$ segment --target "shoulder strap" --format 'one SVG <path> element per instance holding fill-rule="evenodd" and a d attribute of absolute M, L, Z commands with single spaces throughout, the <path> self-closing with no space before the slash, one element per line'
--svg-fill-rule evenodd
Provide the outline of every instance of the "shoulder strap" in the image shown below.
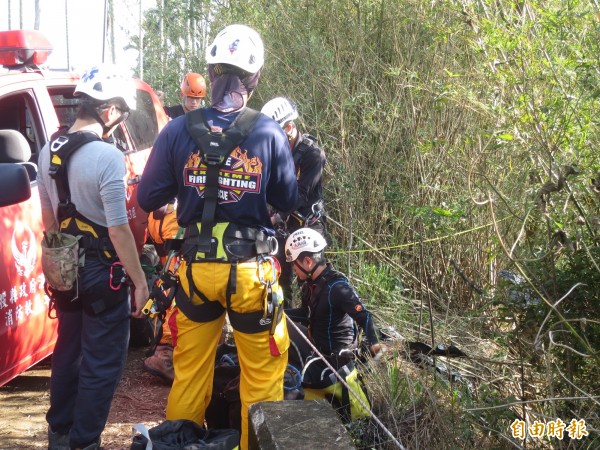
<path fill-rule="evenodd" d="M 308 134 L 302 134 L 302 140 L 297 146 L 292 153 L 294 163 L 296 167 L 299 166 L 300 162 L 305 155 L 308 150 L 316 145 L 316 139 L 312 135 Z"/>
<path fill-rule="evenodd" d="M 294 164 L 296 168 L 300 165 L 301 160 L 304 155 L 306 147 L 301 144 L 292 152 L 292 156 Z"/>
<path fill-rule="evenodd" d="M 67 165 L 69 160 L 73 153 L 87 143 L 101 140 L 96 134 L 91 132 L 80 131 L 75 133 L 57 136 L 49 143 L 50 151 L 50 158 L 49 175 L 55 180 L 59 198 L 59 202 L 57 214 L 59 224 L 65 219 L 69 217 L 73 217 L 77 212 L 75 205 L 70 201 L 70 191 L 67 173 Z"/>
<path fill-rule="evenodd" d="M 201 222 L 202 226 L 199 238 L 200 243 L 198 251 L 210 254 L 212 231 L 215 221 L 216 208 L 218 201 L 218 178 L 219 170 L 230 153 L 239 146 L 253 128 L 261 113 L 246 107 L 238 116 L 229 128 L 220 132 L 210 130 L 206 123 L 205 114 L 203 109 L 194 110 L 186 114 L 185 118 L 187 130 L 202 153 L 202 158 L 207 167 L 204 194 L 204 204 Z"/>
<path fill-rule="evenodd" d="M 306 134 L 303 134 L 303 141 L 306 145 L 310 147 L 318 145 L 317 144 L 317 139 L 312 135 L 308 133 L 304 133 Z"/>
<path fill-rule="evenodd" d="M 185 115 L 186 124 L 186 128 L 201 151 L 205 162 L 207 166 L 214 165 L 222 165 L 226 158 L 231 152 L 235 148 L 242 142 L 253 128 L 261 113 L 250 108 L 245 108 L 238 116 L 228 129 L 219 132 L 210 130 L 206 122 L 204 109 L 199 109 L 191 111 Z"/>

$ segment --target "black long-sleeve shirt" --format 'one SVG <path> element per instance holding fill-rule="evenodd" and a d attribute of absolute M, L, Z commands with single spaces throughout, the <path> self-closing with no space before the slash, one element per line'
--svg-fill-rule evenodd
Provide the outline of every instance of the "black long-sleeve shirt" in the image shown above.
<path fill-rule="evenodd" d="M 297 210 L 304 215 L 310 214 L 312 205 L 323 199 L 323 188 L 322 179 L 324 167 L 326 163 L 326 157 L 324 151 L 319 147 L 315 138 L 308 134 L 300 135 L 292 151 L 298 184 L 298 199 L 293 210 Z"/>
<path fill-rule="evenodd" d="M 287 309 L 285 314 L 292 320 L 308 323 L 311 337 L 316 347 L 324 354 L 328 355 L 353 346 L 356 339 L 355 327 L 353 321 L 364 331 L 369 345 L 379 342 L 378 334 L 371 314 L 365 307 L 355 290 L 344 275 L 336 271 L 329 264 L 315 280 L 308 279 L 302 286 L 302 304 L 301 308 Z"/>

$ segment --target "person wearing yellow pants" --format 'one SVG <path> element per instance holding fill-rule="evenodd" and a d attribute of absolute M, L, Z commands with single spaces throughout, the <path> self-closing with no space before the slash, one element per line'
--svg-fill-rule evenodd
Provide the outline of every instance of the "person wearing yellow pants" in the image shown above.
<path fill-rule="evenodd" d="M 167 408 L 167 418 L 186 418 L 202 424 L 204 420 L 204 413 L 211 399 L 214 364 L 217 346 L 225 319 L 224 313 L 211 322 L 196 323 L 175 306 L 174 312 L 175 326 L 172 330 L 172 339 L 174 343 L 174 358 L 176 362 L 175 381 L 169 396 Z M 280 320 L 272 337 L 268 330 L 255 333 L 247 333 L 235 329 L 235 321 L 233 332 L 241 368 L 240 384 L 242 439 L 247 435 L 249 405 L 258 401 L 277 401 L 283 399 L 283 375 L 287 365 L 287 354 L 289 339 L 285 320 Z M 230 309 L 238 313 L 248 313 L 262 309 L 265 298 L 264 285 L 259 281 L 256 261 L 237 265 L 237 284 L 245 288 L 230 296 Z M 203 294 L 219 304 L 224 312 L 227 308 L 226 292 L 230 266 L 222 263 L 195 263 L 192 272 L 195 285 L 203 287 Z M 185 298 L 190 294 L 185 280 L 181 287 Z M 187 267 L 184 262 L 179 270 L 180 276 L 185 278 Z M 199 298 L 192 302 L 197 305 L 202 304 Z M 273 288 L 278 289 L 276 283 Z"/>
<path fill-rule="evenodd" d="M 327 380 L 334 383 L 319 389 L 315 388 L 311 388 L 309 382 L 304 382 L 304 400 L 310 400 L 327 398 L 336 399 L 336 403 L 340 405 L 341 411 L 349 407 L 349 416 L 341 412 L 347 419 L 354 420 L 369 417 L 369 413 L 360 402 L 369 408 L 369 402 L 362 388 L 356 368 L 351 366 L 351 370 L 346 375 L 347 368 L 338 371 L 353 392 L 349 392 L 347 387 L 341 382 L 337 380 Z"/>
<path fill-rule="evenodd" d="M 378 334 L 372 317 L 345 276 L 334 270 L 324 257 L 324 250 L 327 244 L 324 238 L 318 231 L 308 228 L 302 228 L 292 233 L 287 239 L 285 250 L 286 260 L 292 264 L 299 279 L 304 282 L 302 286 L 302 304 L 300 308 L 286 309 L 286 315 L 293 321 L 308 324 L 308 329 L 299 324 L 298 328 L 301 333 L 308 337 L 315 347 L 333 368 L 346 382 L 358 399 L 339 380 L 318 354 L 310 354 L 303 363 L 302 372 L 302 384 L 305 394 L 305 399 L 335 397 L 341 406 L 348 408 L 352 420 L 368 416 L 368 411 L 361 405 L 361 401 L 369 408 L 368 400 L 361 386 L 353 360 L 353 350 L 358 344 L 356 324 L 362 329 L 370 346 L 371 354 L 376 355 L 385 348 L 380 344 Z M 301 336 L 292 335 L 294 342 L 300 341 Z"/>
<path fill-rule="evenodd" d="M 216 349 L 227 313 L 234 335 L 240 366 L 240 394 L 242 405 L 242 429 L 240 447 L 245 450 L 248 444 L 248 406 L 255 402 L 281 400 L 289 342 L 277 277 L 276 259 L 269 257 L 278 250 L 269 215 L 269 205 L 289 213 L 297 202 L 298 190 L 293 161 L 285 133 L 274 120 L 247 107 L 247 101 L 258 84 L 264 61 L 264 46 L 258 32 L 244 25 L 230 25 L 221 30 L 207 49 L 206 57 L 211 85 L 211 106 L 195 110 L 170 121 L 157 138 L 138 187 L 138 203 L 144 211 L 153 211 L 177 197 L 177 223 L 185 229 L 180 250 L 182 262 L 178 270 L 180 285 L 175 298 L 176 308 L 171 317 L 172 328 L 174 380 L 167 407 L 167 420 L 190 419 L 202 425 L 212 391 Z"/>

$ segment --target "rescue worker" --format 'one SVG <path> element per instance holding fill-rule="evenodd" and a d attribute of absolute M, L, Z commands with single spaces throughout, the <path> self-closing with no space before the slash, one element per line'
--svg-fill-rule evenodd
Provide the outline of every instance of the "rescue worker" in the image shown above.
<path fill-rule="evenodd" d="M 200 108 L 206 95 L 206 85 L 204 77 L 197 73 L 189 72 L 182 79 L 180 91 L 181 103 L 173 106 L 165 106 L 164 109 L 165 113 L 172 119 L 180 116 L 190 111 Z"/>
<path fill-rule="evenodd" d="M 292 278 L 293 272 L 290 264 L 285 262 L 284 250 L 286 238 L 289 234 L 303 227 L 313 228 L 326 237 L 326 227 L 323 197 L 323 172 L 326 162 L 325 152 L 319 146 L 315 137 L 307 133 L 301 133 L 295 122 L 299 117 L 298 109 L 296 103 L 289 98 L 281 97 L 276 97 L 265 104 L 261 111 L 278 122 L 288 137 L 296 171 L 299 195 L 292 213 L 288 215 L 276 211 L 272 217 L 273 225 L 281 230 L 278 234 L 279 250 L 277 257 L 281 264 L 281 273 L 279 282 L 284 294 L 286 308 L 291 306 L 292 292 Z"/>
<path fill-rule="evenodd" d="M 185 230 L 178 273 L 180 285 L 175 298 L 176 308 L 171 317 L 175 379 L 167 403 L 166 416 L 168 420 L 187 419 L 203 425 L 206 409 L 211 399 L 216 350 L 227 314 L 232 327 L 241 367 L 240 386 L 242 429 L 240 445 L 243 450 L 248 446 L 248 408 L 254 402 L 282 400 L 283 396 L 283 376 L 286 368 L 289 338 L 279 301 L 275 260 L 268 255 L 275 250 L 276 242 L 271 234 L 268 204 L 288 213 L 297 201 L 297 186 L 288 142 L 280 127 L 271 119 L 245 106 L 258 83 L 264 62 L 263 42 L 256 31 L 244 25 L 225 26 L 207 48 L 206 56 L 211 84 L 212 104 L 169 122 L 157 138 L 138 189 L 138 202 L 145 211 L 153 211 L 177 196 L 177 221 Z"/>
<path fill-rule="evenodd" d="M 355 290 L 344 275 L 334 270 L 323 254 L 327 244 L 323 236 L 316 231 L 308 228 L 301 228 L 290 235 L 287 239 L 285 249 L 287 261 L 293 264 L 294 269 L 300 280 L 305 281 L 302 286 L 302 307 L 293 309 L 286 309 L 286 315 L 291 320 L 308 325 L 308 328 L 299 327 L 305 336 L 309 336 L 311 341 L 317 349 L 337 371 L 367 406 L 370 406 L 358 378 L 358 374 L 353 361 L 353 351 L 358 345 L 358 335 L 355 323 L 364 333 L 372 355 L 376 356 L 385 349 L 384 345 L 380 343 L 378 333 L 372 316 L 362 303 Z M 353 420 L 363 417 L 368 417 L 368 412 L 360 403 L 335 376 L 318 355 L 312 354 L 306 356 L 302 370 L 302 385 L 306 400 L 319 399 L 332 395 L 342 407 L 350 410 L 349 418 Z M 294 327 L 290 326 L 290 334 L 294 342 L 302 342 Z"/>
<path fill-rule="evenodd" d="M 155 335 L 160 335 L 160 338 L 155 347 L 153 353 L 144 360 L 143 365 L 144 370 L 158 377 L 166 384 L 171 385 L 174 379 L 173 358 L 173 346 L 169 324 L 170 317 L 173 311 L 173 307 L 168 307 L 163 321 L 159 321 L 157 316 L 154 320 L 154 327 L 161 327 L 158 334 L 155 329 Z M 179 228 L 176 218 L 177 201 L 173 200 L 166 205 L 150 213 L 148 217 L 148 235 L 160 258 L 161 266 L 167 265 L 168 257 L 168 253 L 165 246 L 167 240 L 176 238 Z M 169 270 L 172 270 L 175 261 L 171 259 Z"/>
<path fill-rule="evenodd" d="M 126 204 L 126 168 L 124 154 L 114 146 L 100 139 L 110 137 L 120 122 L 124 121 L 136 106 L 135 87 L 130 77 L 124 76 L 114 65 L 101 65 L 87 70 L 73 91 L 81 100 L 76 119 L 66 135 L 55 138 L 40 151 L 38 181 L 44 227 L 48 235 L 60 231 L 80 237 L 79 244 L 85 255 L 78 276 L 78 295 L 55 291 L 50 293 L 58 320 L 58 336 L 52 359 L 50 387 L 50 407 L 47 413 L 49 450 L 99 449 L 101 435 L 106 423 L 114 393 L 126 362 L 130 328 L 130 316 L 142 318 L 141 310 L 149 294 L 146 278 L 141 266 L 133 235 L 129 225 Z M 64 162 L 70 196 L 67 206 L 73 207 L 66 219 L 58 198 L 63 196 L 56 180 L 49 174 L 62 150 L 78 136 L 87 140 Z M 135 310 L 132 314 L 128 287 L 124 284 L 125 272 L 135 287 L 134 296 Z"/>

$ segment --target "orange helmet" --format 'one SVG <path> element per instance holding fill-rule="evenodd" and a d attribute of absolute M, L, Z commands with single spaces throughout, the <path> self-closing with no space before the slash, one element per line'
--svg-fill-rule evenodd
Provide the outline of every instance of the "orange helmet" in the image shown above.
<path fill-rule="evenodd" d="M 203 98 L 206 96 L 206 85 L 205 80 L 203 76 L 197 73 L 190 72 L 185 75 L 182 81 L 181 86 L 181 91 L 184 96 Z"/>

